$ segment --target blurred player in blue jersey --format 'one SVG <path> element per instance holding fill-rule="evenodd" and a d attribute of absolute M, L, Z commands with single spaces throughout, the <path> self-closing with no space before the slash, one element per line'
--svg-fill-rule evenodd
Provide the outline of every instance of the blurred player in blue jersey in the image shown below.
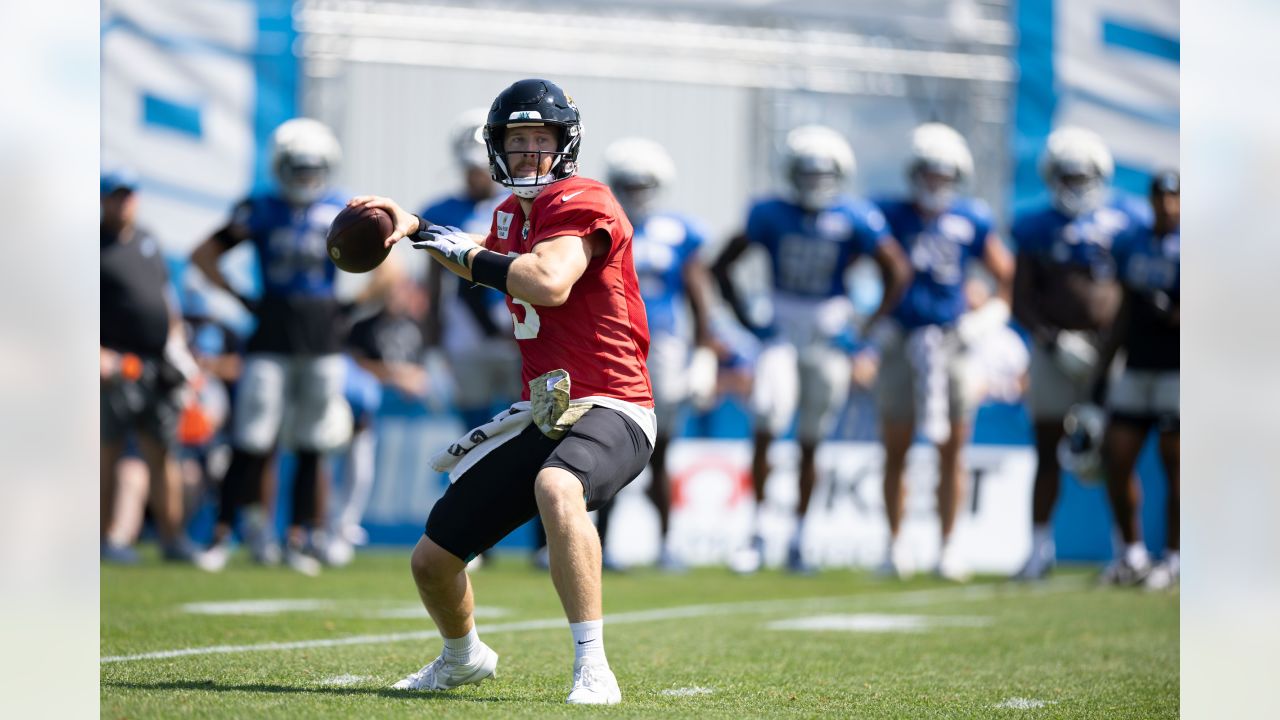
<path fill-rule="evenodd" d="M 455 405 L 467 427 L 476 427 L 489 420 L 497 406 L 506 406 L 520 397 L 520 356 L 510 328 L 511 318 L 502 293 L 482 285 L 464 281 L 437 263 L 427 262 L 426 283 L 430 296 L 426 326 L 428 348 L 441 348 L 453 372 Z M 488 157 L 482 134 L 488 110 L 478 107 L 458 116 L 450 139 L 453 155 L 462 173 L 463 185 L 458 193 L 428 204 L 419 215 L 439 224 L 453 226 L 484 237 L 489 231 L 495 207 L 507 196 L 490 176 Z"/>
<path fill-rule="evenodd" d="M 728 273 L 733 263 L 753 244 L 763 248 L 771 259 L 772 323 L 759 331 L 766 341 L 757 361 L 752 398 L 755 429 L 752 469 L 757 515 L 750 546 L 734 556 L 731 563 L 738 572 L 755 572 L 762 562 L 764 544 L 759 521 L 769 471 L 768 452 L 772 442 L 796 420 L 796 436 L 800 446 L 799 493 L 794 531 L 787 552 L 787 568 L 798 573 L 811 570 L 802 553 L 804 519 L 816 478 L 815 451 L 846 402 L 852 375 L 849 354 L 835 342 L 854 325 L 854 307 L 844 279 L 847 268 L 861 255 L 870 255 L 879 266 L 884 286 L 883 300 L 863 327 L 879 321 L 897 303 L 912 275 L 909 262 L 888 229 L 883 215 L 872 203 L 843 194 L 843 185 L 855 172 L 854 153 L 845 139 L 831 128 L 810 125 L 793 129 L 786 138 L 785 169 L 790 193 L 757 201 L 750 209 L 745 233 L 732 239 L 712 269 L 744 324 L 756 323 L 745 311 Z"/>
<path fill-rule="evenodd" d="M 658 426 L 654 450 L 649 463 L 651 473 L 648 495 L 659 515 L 661 539 L 659 566 L 667 570 L 681 570 L 684 564 L 666 543 L 670 522 L 670 496 L 666 452 L 686 402 L 714 397 L 717 365 L 708 327 L 709 310 L 707 305 L 708 271 L 698 255 L 705 236 L 690 219 L 673 213 L 656 211 L 656 202 L 661 192 L 675 180 L 675 165 L 667 151 L 657 142 L 641 138 L 624 138 L 613 143 L 605 150 L 606 179 L 634 228 L 634 260 L 649 323 L 650 347 L 647 363 L 652 383 Z M 604 543 L 612 502 L 599 510 L 597 523 Z M 613 563 L 605 549 L 605 565 Z M 686 318 L 684 305 L 687 301 L 690 312 Z"/>
<path fill-rule="evenodd" d="M 937 502 L 941 531 L 941 551 L 936 571 L 944 579 L 966 580 L 970 571 L 950 541 L 963 487 L 962 451 L 969 439 L 978 398 L 967 350 L 987 331 L 1003 326 L 1009 319 L 1009 298 L 1014 268 L 1013 257 L 994 233 L 990 208 L 982 201 L 957 195 L 959 185 L 973 176 L 973 158 L 962 135 L 946 125 L 931 122 L 914 129 L 907 168 L 911 197 L 879 203 L 891 231 L 908 253 L 915 275 L 902 300 L 873 333 L 880 345 L 881 363 L 877 391 L 885 453 L 884 497 L 891 538 L 882 571 L 901 577 L 910 576 L 915 566 L 899 535 L 905 497 L 903 477 L 907 454 L 919 426 L 923 436 L 937 447 L 939 453 Z M 980 261 L 994 278 L 998 293 L 980 309 L 966 314 L 964 287 L 968 262 Z"/>
<path fill-rule="evenodd" d="M 1017 249 L 1013 314 L 1030 336 L 1031 356 L 1028 408 L 1033 423 L 1038 462 L 1033 493 L 1033 536 L 1030 557 L 1015 578 L 1039 579 L 1048 573 L 1056 560 L 1051 521 L 1059 490 L 1061 464 L 1056 450 L 1064 434 L 1063 420 L 1074 405 L 1087 403 L 1102 337 L 1110 330 L 1122 297 L 1111 249 L 1116 237 L 1147 220 L 1150 210 L 1136 199 L 1108 192 L 1114 162 L 1102 140 L 1092 131 L 1067 127 L 1052 132 L 1040 160 L 1040 172 L 1052 196 L 1048 204 L 1016 216 L 1011 233 Z"/>
<path fill-rule="evenodd" d="M 251 196 L 236 207 L 229 221 L 193 251 L 192 261 L 215 286 L 235 294 L 219 267 L 220 256 L 243 241 L 251 242 L 257 253 L 263 281 L 261 299 L 243 302 L 252 310 L 258 323 L 247 344 L 244 365 L 235 398 L 232 436 L 233 454 L 224 481 L 239 489 L 240 502 L 253 505 L 262 494 L 256 490 L 276 443 L 296 452 L 292 513 L 284 559 L 291 568 L 307 574 L 319 573 L 319 561 L 304 552 L 308 543 L 307 527 L 323 528 L 325 491 L 320 468 L 322 455 L 342 446 L 349 439 L 352 423 L 350 410 L 343 396 L 345 365 L 341 352 L 344 322 L 334 291 L 336 269 L 326 255 L 326 236 L 330 223 L 347 201 L 330 187 L 330 178 L 340 158 L 340 146 L 328 127 L 312 119 L 298 118 L 282 123 L 272 134 L 270 164 L 279 188 L 273 193 Z M 268 564 L 280 561 L 280 551 L 271 534 L 272 523 L 262 508 L 255 508 L 250 521 L 254 558 Z M 225 559 L 236 508 L 222 508 L 209 557 Z M 219 569 L 219 564 L 209 561 L 207 569 Z"/>
<path fill-rule="evenodd" d="M 1149 191 L 1155 222 L 1138 226 L 1118 240 L 1114 252 L 1124 296 L 1117 319 L 1101 358 L 1095 400 L 1104 396 L 1109 419 L 1101 449 L 1113 514 L 1125 548 L 1103 574 L 1104 582 L 1129 585 L 1143 580 L 1148 588 L 1161 589 L 1177 584 L 1180 572 L 1179 544 L 1180 478 L 1179 346 L 1180 336 L 1180 178 L 1176 170 L 1155 174 Z M 1140 496 L 1134 472 L 1141 449 L 1153 427 L 1159 433 L 1159 452 L 1168 482 L 1166 506 L 1167 542 L 1161 562 L 1152 566 L 1143 540 L 1138 515 Z M 1108 384 L 1106 370 L 1119 349 L 1126 351 L 1123 372 Z"/>

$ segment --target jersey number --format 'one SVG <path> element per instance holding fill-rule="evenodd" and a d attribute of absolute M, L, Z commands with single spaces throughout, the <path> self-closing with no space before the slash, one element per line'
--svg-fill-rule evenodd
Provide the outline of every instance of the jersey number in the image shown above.
<path fill-rule="evenodd" d="M 517 340 L 537 338 L 540 328 L 540 317 L 532 305 L 525 301 L 517 298 L 511 298 L 514 302 L 524 308 L 524 321 L 520 320 L 517 314 L 513 312 L 512 316 L 514 331 L 514 335 Z"/>

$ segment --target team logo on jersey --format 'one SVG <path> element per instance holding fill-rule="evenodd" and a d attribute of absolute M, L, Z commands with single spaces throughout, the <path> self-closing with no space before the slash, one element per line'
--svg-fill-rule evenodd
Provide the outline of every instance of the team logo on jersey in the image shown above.
<path fill-rule="evenodd" d="M 497 227 L 497 237 L 504 240 L 508 239 L 510 227 L 514 216 L 513 213 L 499 211 L 496 213 Z"/>

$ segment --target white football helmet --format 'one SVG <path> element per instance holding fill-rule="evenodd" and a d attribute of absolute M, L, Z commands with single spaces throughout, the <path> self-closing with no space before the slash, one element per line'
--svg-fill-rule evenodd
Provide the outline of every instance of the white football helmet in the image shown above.
<path fill-rule="evenodd" d="M 607 181 L 633 225 L 641 224 L 653 210 L 659 192 L 675 180 L 676 170 L 672 158 L 662 145 L 649 139 L 632 137 L 618 140 L 607 147 L 604 154 Z"/>
<path fill-rule="evenodd" d="M 1057 454 L 1061 467 L 1076 476 L 1082 483 L 1092 485 L 1102 482 L 1104 476 L 1101 450 L 1107 422 L 1106 412 L 1097 405 L 1086 403 L 1072 406 L 1063 421 L 1065 434 L 1058 444 Z"/>
<path fill-rule="evenodd" d="M 1114 163 L 1110 153 L 1099 135 L 1083 128 L 1063 127 L 1051 133 L 1039 161 L 1039 171 L 1051 194 L 1054 207 L 1069 217 L 1076 217 L 1100 207 L 1105 200 L 1108 185 L 1114 173 Z"/>
<path fill-rule="evenodd" d="M 795 128 L 788 133 L 785 143 L 785 172 L 792 189 L 795 202 L 807 210 L 816 211 L 828 207 L 839 194 L 845 182 L 854 176 L 857 168 L 852 148 L 840 133 L 828 127 L 816 125 L 806 125 Z"/>
<path fill-rule="evenodd" d="M 489 159 L 484 137 L 484 128 L 488 113 L 487 108 L 480 107 L 469 110 L 459 115 L 455 120 L 450 136 L 452 154 L 462 169 L 474 168 L 488 169 Z"/>
<path fill-rule="evenodd" d="M 907 168 L 913 198 L 920 207 L 931 212 L 941 212 L 949 206 L 956 196 L 957 186 L 973 176 L 973 159 L 966 141 L 955 129 L 940 123 L 926 123 L 916 127 L 912 134 L 910 155 Z M 936 180 L 929 180 L 928 175 L 950 177 L 949 181 L 940 183 Z"/>
<path fill-rule="evenodd" d="M 336 138 L 329 128 L 319 121 L 309 118 L 296 118 L 284 122 L 273 131 L 270 142 L 271 169 L 279 183 L 282 193 L 289 202 L 298 205 L 306 205 L 318 200 L 329 187 L 329 180 L 341 159 L 341 148 Z"/>

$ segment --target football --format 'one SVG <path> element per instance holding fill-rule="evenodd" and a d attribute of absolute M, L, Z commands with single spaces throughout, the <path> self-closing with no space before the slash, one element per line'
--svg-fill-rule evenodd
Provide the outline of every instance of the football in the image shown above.
<path fill-rule="evenodd" d="M 392 218 L 383 208 L 360 206 L 343 208 L 331 223 L 327 237 L 327 252 L 333 263 L 341 270 L 352 273 L 365 273 L 377 267 L 388 255 L 390 248 L 384 246 L 384 241 L 395 230 Z"/>

